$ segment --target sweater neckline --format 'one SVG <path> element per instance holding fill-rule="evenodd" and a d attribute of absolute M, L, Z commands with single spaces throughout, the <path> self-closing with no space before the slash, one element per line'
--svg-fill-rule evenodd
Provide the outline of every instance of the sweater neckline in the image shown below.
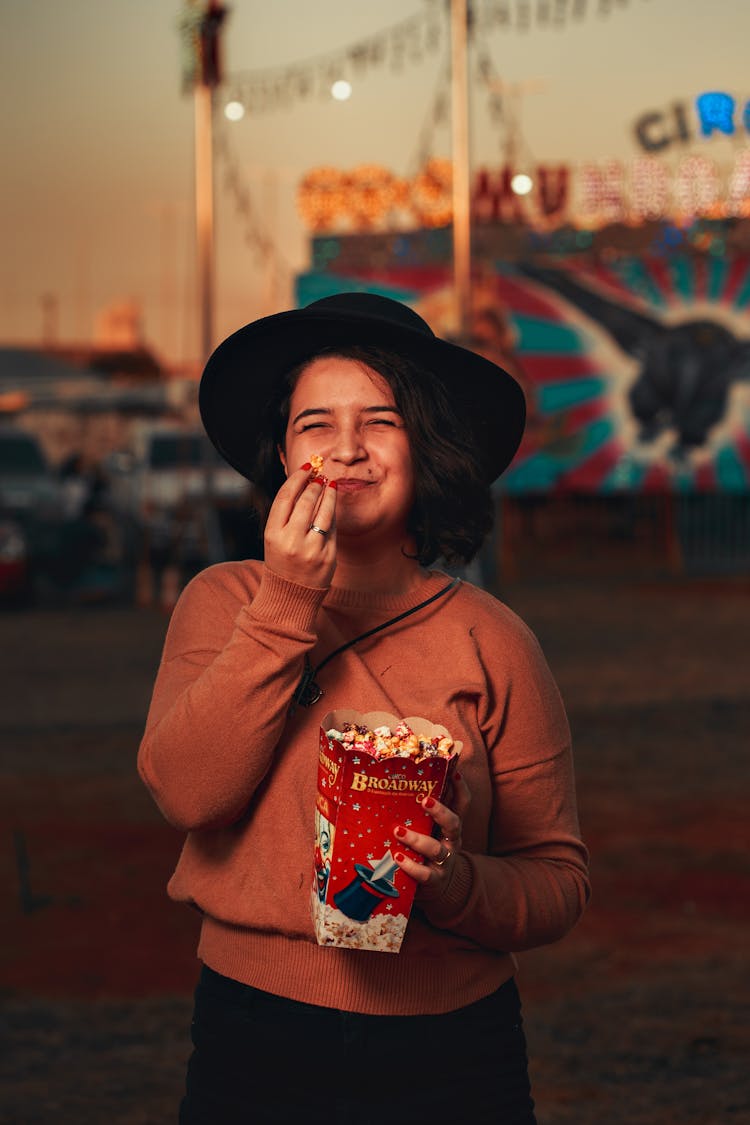
<path fill-rule="evenodd" d="M 356 610 L 389 611 L 393 614 L 407 610 L 430 597 L 444 586 L 450 580 L 450 576 L 440 570 L 429 570 L 421 582 L 405 594 L 379 593 L 352 590 L 340 587 L 331 587 L 324 600 L 324 606 L 329 609 Z"/>

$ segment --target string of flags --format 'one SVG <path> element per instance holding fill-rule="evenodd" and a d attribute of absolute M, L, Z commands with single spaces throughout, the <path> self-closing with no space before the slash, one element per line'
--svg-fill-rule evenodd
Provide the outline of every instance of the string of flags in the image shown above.
<path fill-rule="evenodd" d="M 448 43 L 448 0 L 425 0 L 422 11 L 398 23 L 337 50 L 277 67 L 252 70 L 212 80 L 211 85 L 220 85 L 227 100 L 240 105 L 251 115 L 286 109 L 299 102 L 315 98 L 329 98 L 335 82 L 361 80 L 373 72 L 385 69 L 397 72 L 422 63 Z M 497 31 L 527 32 L 536 27 L 561 30 L 590 16 L 607 17 L 635 0 L 473 0 L 469 6 L 469 41 L 478 45 L 487 33 Z M 196 15 L 184 17 L 181 25 L 188 39 L 193 35 L 198 53 L 211 58 L 212 35 L 223 17 L 223 9 L 217 7 L 210 23 L 201 25 Z"/>

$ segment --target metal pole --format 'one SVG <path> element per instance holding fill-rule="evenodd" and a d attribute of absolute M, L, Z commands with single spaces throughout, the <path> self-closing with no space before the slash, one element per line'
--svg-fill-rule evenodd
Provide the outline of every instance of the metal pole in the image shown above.
<path fill-rule="evenodd" d="M 451 98 L 453 195 L 453 251 L 454 287 L 458 312 L 460 334 L 466 335 L 470 332 L 471 322 L 471 224 L 468 78 L 467 56 L 468 52 L 468 0 L 451 0 Z"/>
<path fill-rule="evenodd" d="M 213 141 L 212 126 L 213 90 L 208 84 L 196 83 L 194 90 L 195 128 L 195 204 L 197 265 L 200 323 L 200 360 L 205 362 L 213 349 L 214 287 L 214 216 L 213 183 Z"/>

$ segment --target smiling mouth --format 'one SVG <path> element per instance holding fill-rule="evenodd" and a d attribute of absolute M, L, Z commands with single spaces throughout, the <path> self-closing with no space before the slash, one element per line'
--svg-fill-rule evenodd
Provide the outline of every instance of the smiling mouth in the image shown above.
<path fill-rule="evenodd" d="M 337 492 L 342 493 L 346 492 L 351 493 L 360 491 L 368 487 L 375 482 L 358 478 L 341 478 L 336 481 Z"/>

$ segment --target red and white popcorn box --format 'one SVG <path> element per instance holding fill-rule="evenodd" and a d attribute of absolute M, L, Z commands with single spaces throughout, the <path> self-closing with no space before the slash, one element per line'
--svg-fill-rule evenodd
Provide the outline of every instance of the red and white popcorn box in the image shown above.
<path fill-rule="evenodd" d="M 398 953 L 403 940 L 416 889 L 416 882 L 399 868 L 392 856 L 397 849 L 419 861 L 420 857 L 393 837 L 397 823 L 429 836 L 435 824 L 420 802 L 427 796 L 443 798 L 462 745 L 454 742 L 445 728 L 419 716 L 400 719 L 386 712 L 363 713 L 341 708 L 326 715 L 320 728 L 319 745 L 318 791 L 316 803 L 312 914 L 318 944 L 364 950 Z M 398 739 L 402 752 L 393 754 L 393 739 L 386 739 L 386 730 Z"/>

